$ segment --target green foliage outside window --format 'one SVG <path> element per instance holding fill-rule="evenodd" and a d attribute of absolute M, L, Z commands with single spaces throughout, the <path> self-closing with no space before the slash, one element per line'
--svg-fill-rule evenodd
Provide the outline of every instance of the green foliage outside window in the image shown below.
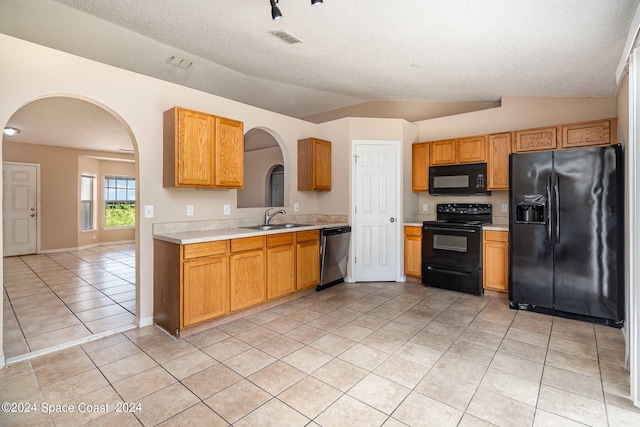
<path fill-rule="evenodd" d="M 125 203 L 111 203 L 106 205 L 105 213 L 106 227 L 120 227 L 135 226 L 135 210 L 136 212 L 135 204 Z"/>

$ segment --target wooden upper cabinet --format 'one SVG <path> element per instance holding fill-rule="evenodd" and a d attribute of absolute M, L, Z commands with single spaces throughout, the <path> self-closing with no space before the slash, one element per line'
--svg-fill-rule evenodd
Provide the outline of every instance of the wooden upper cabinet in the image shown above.
<path fill-rule="evenodd" d="M 164 144 L 163 187 L 218 188 L 242 188 L 244 179 L 244 147 L 243 124 L 244 123 L 178 107 L 174 107 L 164 113 Z"/>
<path fill-rule="evenodd" d="M 487 161 L 487 137 L 485 135 L 463 138 L 456 140 L 457 159 L 457 163 L 481 163 Z"/>
<path fill-rule="evenodd" d="M 430 156 L 430 164 L 431 166 L 456 164 L 456 142 L 455 138 L 450 140 L 435 141 L 430 143 L 431 147 Z"/>
<path fill-rule="evenodd" d="M 429 188 L 429 177 L 428 173 L 429 165 L 430 143 L 426 142 L 427 143 L 417 143 L 412 145 L 412 192 L 426 192 Z"/>
<path fill-rule="evenodd" d="M 515 133 L 515 152 L 521 152 L 549 150 L 558 148 L 558 127 L 549 127 L 547 128 L 541 128 L 517 131 Z"/>
<path fill-rule="evenodd" d="M 243 122 L 220 117 L 215 117 L 215 187 L 222 188 L 242 188 L 244 184 L 244 139 Z"/>
<path fill-rule="evenodd" d="M 488 181 L 488 190 L 509 190 L 509 155 L 511 152 L 512 132 L 498 134 L 490 135 L 489 134 L 487 167 Z"/>
<path fill-rule="evenodd" d="M 306 138 L 298 141 L 298 191 L 331 191 L 332 182 L 331 177 L 332 172 L 331 167 L 331 142 L 315 138 Z"/>
<path fill-rule="evenodd" d="M 571 124 L 562 126 L 562 148 L 572 148 L 607 145 L 617 142 L 617 119 L 608 119 L 602 120 Z"/>

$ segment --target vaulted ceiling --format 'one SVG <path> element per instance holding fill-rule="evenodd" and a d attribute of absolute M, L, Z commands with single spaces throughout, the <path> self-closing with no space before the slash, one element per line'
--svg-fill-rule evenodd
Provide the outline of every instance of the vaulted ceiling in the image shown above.
<path fill-rule="evenodd" d="M 280 0 L 277 4 L 284 18 L 272 21 L 268 0 L 5 0 L 0 3 L 0 32 L 88 58 L 295 117 L 320 122 L 346 116 L 399 117 L 413 121 L 496 106 L 503 96 L 604 97 L 614 96 L 617 90 L 614 74 L 638 0 L 413 0 L 393 1 L 371 0 L 324 0 L 324 5 L 312 6 L 309 0 Z M 283 31 L 301 42 L 291 44 L 274 35 Z M 187 60 L 181 66 L 171 64 L 171 57 Z"/>

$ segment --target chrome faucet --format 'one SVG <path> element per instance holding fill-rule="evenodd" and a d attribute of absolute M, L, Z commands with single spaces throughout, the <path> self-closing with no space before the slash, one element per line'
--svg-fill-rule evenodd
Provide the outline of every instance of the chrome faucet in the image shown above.
<path fill-rule="evenodd" d="M 270 220 L 276 215 L 279 214 L 286 214 L 286 212 L 283 208 L 273 213 L 269 212 L 274 208 L 270 208 L 265 211 L 264 218 L 264 224 L 262 225 L 269 225 Z"/>

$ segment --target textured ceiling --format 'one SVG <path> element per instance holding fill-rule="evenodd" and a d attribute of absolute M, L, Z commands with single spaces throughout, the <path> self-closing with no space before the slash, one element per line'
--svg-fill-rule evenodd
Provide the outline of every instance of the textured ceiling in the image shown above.
<path fill-rule="evenodd" d="M 446 103 L 450 115 L 453 103 L 466 103 L 465 110 L 496 105 L 502 96 L 608 97 L 616 95 L 615 71 L 632 17 L 640 0 L 413 0 L 393 1 L 371 0 L 325 0 L 323 5 L 311 7 L 309 0 L 282 0 L 277 4 L 285 17 L 273 22 L 268 0 L 1 0 L 0 5 L 0 32 L 92 59 L 296 117 L 312 119 L 317 122 L 348 114 L 353 116 L 406 117 L 417 120 L 439 115 L 439 103 Z M 194 63 L 187 70 L 172 65 L 166 60 L 175 54 Z M 290 45 L 271 34 L 284 30 L 303 42 Z M 398 101 L 411 101 L 412 115 L 403 109 Z M 369 113 L 372 103 L 379 107 Z"/>

